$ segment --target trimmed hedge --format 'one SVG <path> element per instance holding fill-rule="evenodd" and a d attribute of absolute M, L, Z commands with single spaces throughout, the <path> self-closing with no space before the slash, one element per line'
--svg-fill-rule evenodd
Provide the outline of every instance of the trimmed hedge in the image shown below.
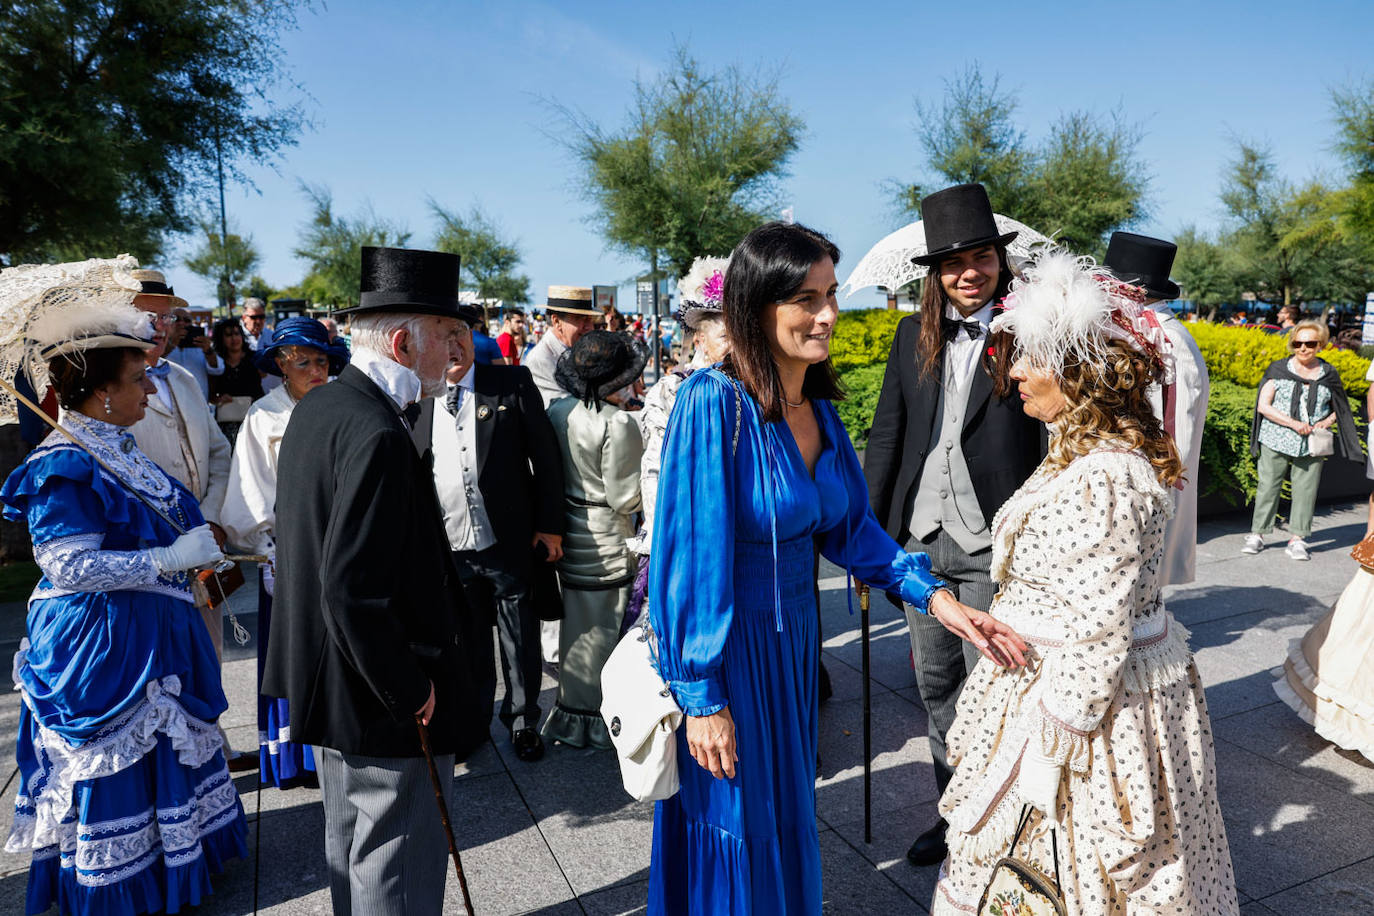
<path fill-rule="evenodd" d="M 1210 374 L 1211 392 L 1202 443 L 1202 464 L 1208 488 L 1202 495 L 1219 491 L 1232 501 L 1236 492 L 1244 493 L 1248 501 L 1254 497 L 1257 482 L 1255 464 L 1249 453 L 1249 437 L 1257 395 L 1256 388 L 1268 365 L 1289 353 L 1286 337 L 1249 328 L 1233 328 L 1202 322 L 1184 325 L 1199 345 Z M 909 313 L 882 309 L 842 311 L 832 338 L 832 357 L 849 396 L 837 406 L 856 449 L 865 446 L 881 386 L 884 369 L 897 323 Z M 1370 383 L 1364 380 L 1370 361 L 1356 352 L 1329 348 L 1320 355 L 1338 370 L 1357 418 L 1363 418 L 1363 400 Z"/>

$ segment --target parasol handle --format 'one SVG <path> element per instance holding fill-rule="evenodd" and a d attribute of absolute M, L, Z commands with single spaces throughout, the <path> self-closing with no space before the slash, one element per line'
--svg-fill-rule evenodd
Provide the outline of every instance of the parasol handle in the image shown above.
<path fill-rule="evenodd" d="M 872 745 L 871 700 L 870 637 L 870 615 L 871 599 L 869 586 L 860 582 L 858 586 L 861 620 L 861 652 L 863 727 L 863 759 L 864 831 L 866 845 L 872 843 Z"/>

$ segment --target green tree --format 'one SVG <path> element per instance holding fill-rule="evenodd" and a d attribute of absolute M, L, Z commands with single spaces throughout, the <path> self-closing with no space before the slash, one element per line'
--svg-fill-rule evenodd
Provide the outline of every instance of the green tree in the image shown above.
<path fill-rule="evenodd" d="M 304 227 L 300 242 L 292 253 L 309 263 L 308 275 L 300 286 L 302 296 L 317 304 L 326 304 L 334 308 L 350 306 L 357 303 L 361 281 L 361 246 L 405 247 L 411 234 L 401 226 L 380 218 L 368 206 L 351 218 L 334 214 L 331 192 L 323 186 L 301 183 L 301 189 L 314 208 L 310 222 Z"/>
<path fill-rule="evenodd" d="M 1329 257 L 1339 240 L 1330 190 L 1317 180 L 1297 187 L 1277 173 L 1270 149 L 1244 141 L 1237 141 L 1237 153 L 1225 172 L 1220 197 L 1232 224 L 1223 242 L 1234 249 L 1241 261 L 1240 280 L 1263 300 L 1289 305 L 1305 298 L 1319 298 L 1339 285 L 1330 275 L 1332 263 Z"/>
<path fill-rule="evenodd" d="M 259 275 L 255 273 L 243 284 L 242 292 L 245 299 L 252 297 L 262 299 L 265 303 L 283 295 L 283 291 L 276 289 L 269 284 Z"/>
<path fill-rule="evenodd" d="M 439 225 L 435 242 L 436 250 L 458 254 L 461 259 L 461 275 L 482 299 L 498 299 L 510 304 L 521 304 L 530 301 L 529 278 L 515 272 L 522 259 L 517 243 L 503 238 L 499 229 L 481 209 L 475 206 L 465 215 L 446 210 L 431 198 L 428 205 Z"/>
<path fill-rule="evenodd" d="M 917 136 L 929 169 L 940 179 L 934 185 L 890 183 L 898 210 L 904 216 L 920 217 L 920 202 L 923 197 L 949 184 L 976 182 L 984 185 L 996 211 L 1011 215 L 1025 212 L 1036 159 L 1023 131 L 1014 123 L 1018 100 L 1014 92 L 1002 89 L 1000 75 L 985 80 L 978 65 L 972 65 L 953 79 L 944 81 L 944 95 L 938 106 L 918 98 L 915 103 L 917 118 Z"/>
<path fill-rule="evenodd" d="M 1342 234 L 1360 250 L 1366 260 L 1374 260 L 1374 80 L 1363 80 L 1351 88 L 1333 90 L 1331 95 L 1333 109 L 1338 130 L 1335 149 L 1346 167 L 1350 185 L 1337 193 L 1335 203 Z"/>
<path fill-rule="evenodd" d="M 160 252 L 166 233 L 188 231 L 194 224 L 194 196 L 211 182 L 220 161 L 230 179 L 242 179 L 239 162 L 270 160 L 295 140 L 304 121 L 300 107 L 273 103 L 286 74 L 278 34 L 295 25 L 296 0 L 33 0 L 0 4 L 0 263 L 129 251 L 147 260 Z"/>
<path fill-rule="evenodd" d="M 183 261 L 187 268 L 217 288 L 221 306 L 227 306 L 236 301 L 238 285 L 256 269 L 260 259 L 251 237 L 230 232 L 223 236 L 213 220 L 207 219 L 201 221 L 202 242 L 195 253 Z"/>
<path fill-rule="evenodd" d="M 924 184 L 889 182 L 896 208 L 903 218 L 919 218 L 920 198 L 944 186 L 970 182 L 983 183 L 995 210 L 1056 238 L 1074 251 L 1101 256 L 1110 232 L 1131 225 L 1144 216 L 1150 174 L 1138 155 L 1142 129 L 1124 120 L 1119 111 L 1104 115 L 1083 111 L 1069 112 L 1053 124 L 1044 142 L 1032 146 L 1015 119 L 1019 103 L 1015 93 L 1004 89 L 998 76 L 987 79 L 976 64 L 945 84 L 943 98 L 938 106 L 918 100 L 916 134 L 932 179 Z"/>
<path fill-rule="evenodd" d="M 787 162 L 799 146 L 804 124 L 780 96 L 776 78 L 744 73 L 734 66 L 708 73 L 680 47 L 669 71 L 654 83 L 635 81 L 633 102 L 623 127 L 613 133 L 564 107 L 558 109 L 570 130 L 566 145 L 581 167 L 580 188 L 595 210 L 592 219 L 611 248 L 644 258 L 656 276 L 661 265 L 676 276 L 685 273 L 696 256 L 730 251 L 743 235 L 775 213 L 780 205 L 779 187 Z"/>
<path fill-rule="evenodd" d="M 1229 246 L 1220 244 L 1190 224 L 1176 234 L 1174 241 L 1178 248 L 1172 271 L 1173 277 L 1182 288 L 1184 298 L 1193 300 L 1201 310 L 1239 301 L 1244 288 L 1239 277 L 1240 264 Z"/>

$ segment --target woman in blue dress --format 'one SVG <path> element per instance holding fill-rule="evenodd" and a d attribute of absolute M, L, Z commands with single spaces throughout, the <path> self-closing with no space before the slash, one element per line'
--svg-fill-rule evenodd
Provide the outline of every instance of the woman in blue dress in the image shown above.
<path fill-rule="evenodd" d="M 55 431 L 11 474 L 0 493 L 7 519 L 27 521 L 42 577 L 29 601 L 26 637 L 15 660 L 16 684 L 23 699 L 17 744 L 19 787 L 7 851 L 31 850 L 26 910 L 33 915 L 53 907 L 80 916 L 129 916 L 199 904 L 210 892 L 210 876 L 227 858 L 246 855 L 244 813 L 227 769 L 215 723 L 227 706 L 215 652 L 191 593 L 191 570 L 223 559 L 193 497 L 138 450 L 127 428 L 142 417 L 153 386 L 145 376 L 149 315 L 136 311 L 116 288 L 105 303 L 84 307 L 48 323 L 33 328 L 64 413 L 60 423 L 83 447 Z M 129 488 L 150 500 L 186 534 L 141 502 Z"/>
<path fill-rule="evenodd" d="M 813 545 L 859 580 L 894 594 L 938 619 L 998 664 L 1022 664 L 1024 646 L 1014 632 L 987 615 L 959 604 L 930 572 L 929 557 L 902 551 L 874 520 L 858 460 L 831 401 L 842 394 L 829 358 L 829 340 L 837 313 L 835 267 L 840 252 L 826 237 L 800 226 L 772 222 L 751 232 L 734 251 L 725 282 L 725 317 L 732 350 L 723 367 L 695 372 L 680 388 L 664 442 L 650 570 L 650 606 L 662 671 L 686 717 L 677 737 L 681 791 L 656 806 L 648 907 L 650 913 L 820 913 L 821 891 L 814 788 L 818 730 L 818 619 L 814 594 Z"/>

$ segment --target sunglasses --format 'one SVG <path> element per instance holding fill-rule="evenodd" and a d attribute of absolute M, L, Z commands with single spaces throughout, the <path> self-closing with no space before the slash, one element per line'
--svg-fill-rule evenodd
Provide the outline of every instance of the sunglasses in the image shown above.
<path fill-rule="evenodd" d="M 1318 341 L 1295 341 L 1291 344 L 1293 349 L 1308 348 L 1317 349 L 1320 345 Z"/>

